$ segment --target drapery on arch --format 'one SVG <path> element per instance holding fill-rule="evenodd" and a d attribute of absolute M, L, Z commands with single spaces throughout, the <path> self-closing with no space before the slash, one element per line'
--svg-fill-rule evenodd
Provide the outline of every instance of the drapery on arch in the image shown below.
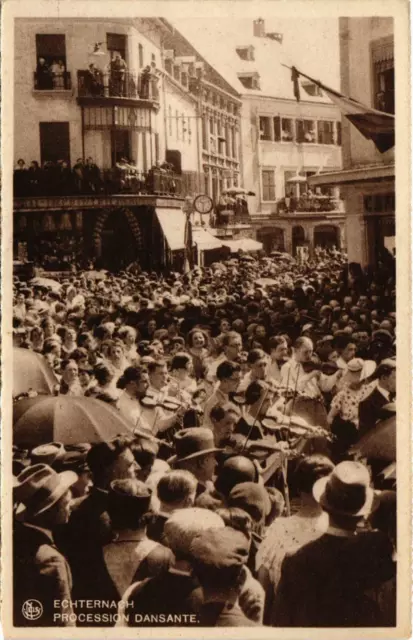
<path fill-rule="evenodd" d="M 96 251 L 98 250 L 100 244 L 102 232 L 108 217 L 113 213 L 120 215 L 125 215 L 128 221 L 131 230 L 139 250 L 143 249 L 143 240 L 140 226 L 134 214 L 130 209 L 125 208 L 104 210 L 98 216 L 95 225 L 93 239 Z"/>

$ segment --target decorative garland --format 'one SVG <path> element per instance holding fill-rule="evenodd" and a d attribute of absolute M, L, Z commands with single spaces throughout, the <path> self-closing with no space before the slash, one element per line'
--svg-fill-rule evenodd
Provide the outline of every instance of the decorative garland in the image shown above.
<path fill-rule="evenodd" d="M 125 208 L 114 209 L 103 211 L 98 217 L 94 228 L 93 239 L 96 251 L 98 252 L 100 245 L 102 231 L 107 219 L 111 213 L 115 212 L 120 215 L 124 214 L 127 219 L 133 235 L 139 249 L 142 250 L 143 246 L 143 240 L 140 226 L 133 212 L 129 209 Z"/>

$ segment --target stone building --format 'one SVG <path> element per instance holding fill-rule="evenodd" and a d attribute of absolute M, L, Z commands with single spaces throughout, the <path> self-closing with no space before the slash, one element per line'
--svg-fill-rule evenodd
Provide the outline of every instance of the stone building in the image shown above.
<path fill-rule="evenodd" d="M 328 171 L 310 179 L 313 187 L 338 186 L 345 200 L 348 255 L 349 261 L 363 266 L 374 265 L 388 252 L 393 253 L 395 246 L 395 174 L 394 147 L 381 154 L 371 140 L 367 139 L 343 116 L 342 127 L 343 151 L 343 171 Z M 350 96 L 365 105 L 391 114 L 395 111 L 394 59 L 394 27 L 392 18 L 377 17 L 361 18 L 339 18 L 340 42 L 341 93 Z"/>

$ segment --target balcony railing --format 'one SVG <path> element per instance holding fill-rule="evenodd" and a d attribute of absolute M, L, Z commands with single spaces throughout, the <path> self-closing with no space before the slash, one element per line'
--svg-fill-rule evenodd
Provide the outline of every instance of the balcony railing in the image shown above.
<path fill-rule="evenodd" d="M 33 72 L 33 85 L 35 91 L 68 91 L 72 89 L 71 76 L 71 72 L 66 71 L 61 74 L 43 73 Z"/>
<path fill-rule="evenodd" d="M 111 71 L 107 73 L 103 73 L 99 72 L 93 73 L 88 70 L 78 70 L 77 74 L 78 82 L 78 95 L 80 98 L 84 97 L 95 98 L 130 98 L 128 99 L 159 101 L 158 77 L 155 74 L 143 72 L 139 74 L 121 71 Z"/>
<path fill-rule="evenodd" d="M 323 196 L 319 195 L 315 196 L 304 196 L 296 197 L 286 197 L 281 199 L 277 204 L 277 213 L 299 213 L 303 212 L 312 213 L 323 213 L 342 210 L 342 202 L 340 199 L 329 196 Z"/>
<path fill-rule="evenodd" d="M 80 196 L 126 194 L 182 197 L 184 190 L 182 176 L 159 169 L 152 169 L 147 172 L 137 171 L 127 172 L 116 167 L 108 169 L 79 172 L 74 172 L 69 169 L 60 170 L 54 166 L 47 170 L 41 169 L 34 171 L 14 171 L 14 197 L 26 198 L 48 196 Z"/>

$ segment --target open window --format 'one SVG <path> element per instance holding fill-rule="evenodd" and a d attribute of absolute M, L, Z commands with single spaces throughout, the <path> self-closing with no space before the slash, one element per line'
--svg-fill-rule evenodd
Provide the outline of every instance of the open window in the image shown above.
<path fill-rule="evenodd" d="M 275 201 L 275 173 L 273 169 L 262 169 L 262 201 Z"/>
<path fill-rule="evenodd" d="M 34 88 L 37 90 L 66 90 L 71 88 L 70 75 L 67 71 L 66 47 L 64 34 L 36 34 L 36 67 Z"/>
<path fill-rule="evenodd" d="M 289 118 L 282 118 L 281 121 L 281 140 L 284 142 L 294 141 L 294 123 L 293 119 Z"/>
<path fill-rule="evenodd" d="M 330 145 L 334 144 L 334 122 L 330 121 L 318 121 L 318 144 L 326 144 Z"/>
<path fill-rule="evenodd" d="M 304 119 L 300 120 L 297 120 L 297 142 L 302 143 L 316 143 L 317 139 L 315 122 L 311 120 Z"/>
<path fill-rule="evenodd" d="M 272 141 L 271 128 L 271 118 L 266 116 L 260 116 L 259 119 L 259 134 L 260 140 Z"/>

